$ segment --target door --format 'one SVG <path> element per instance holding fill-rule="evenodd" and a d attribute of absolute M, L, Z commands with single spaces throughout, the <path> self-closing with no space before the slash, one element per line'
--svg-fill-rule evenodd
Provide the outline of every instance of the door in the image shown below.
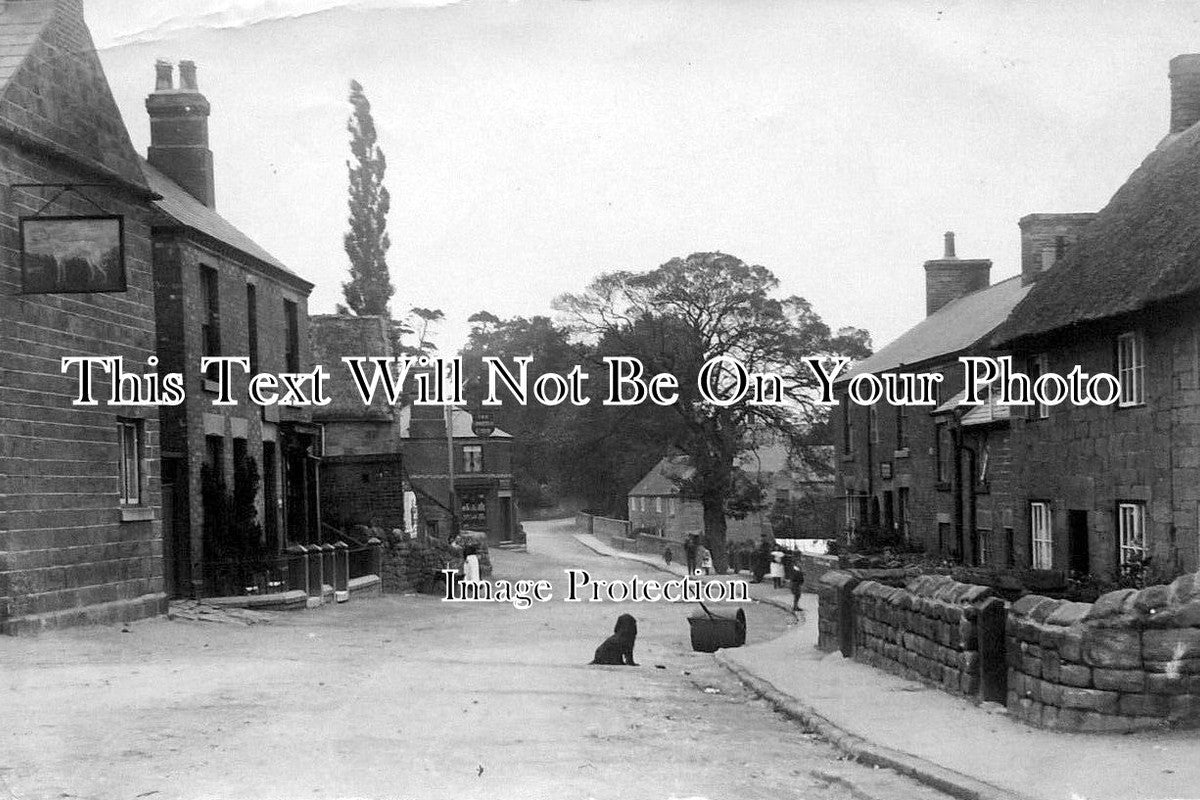
<path fill-rule="evenodd" d="M 191 595 L 191 558 L 190 531 L 185 490 L 187 477 L 177 458 L 167 458 L 162 461 L 161 506 L 163 554 L 164 589 L 168 597 L 175 598 Z"/>
<path fill-rule="evenodd" d="M 1068 567 L 1070 572 L 1085 575 L 1090 574 L 1089 535 L 1088 528 L 1087 511 L 1073 509 L 1068 511 Z"/>

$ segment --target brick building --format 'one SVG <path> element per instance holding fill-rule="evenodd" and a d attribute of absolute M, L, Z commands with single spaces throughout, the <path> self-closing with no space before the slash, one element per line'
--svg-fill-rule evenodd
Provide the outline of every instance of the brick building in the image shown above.
<path fill-rule="evenodd" d="M 325 446 L 322 467 L 322 517 L 342 530 L 361 523 L 446 538 L 452 529 L 455 504 L 461 529 L 486 533 L 491 543 L 516 540 L 520 529 L 512 469 L 513 437 L 499 428 L 482 437 L 477 431 L 472 414 L 464 409 L 413 405 L 407 397 L 402 405 L 391 406 L 378 394 L 373 405 L 365 406 L 351 380 L 331 380 L 329 405 L 314 411 L 314 420 L 323 426 Z M 313 345 L 317 359 L 332 373 L 346 379 L 341 359 L 348 356 L 391 357 L 393 352 L 385 318 L 319 314 L 312 319 Z M 451 467 L 454 475 L 454 499 L 450 494 Z M 447 421 L 452 425 L 452 437 L 447 438 Z"/>
<path fill-rule="evenodd" d="M 154 371 L 147 362 L 156 352 L 149 199 L 153 197 L 110 91 L 77 0 L 8 1 L 0 11 L 0 171 L 0 426 L 0 632 L 8 633 L 87 621 L 123 620 L 160 613 L 165 609 L 158 458 L 160 424 L 153 406 L 75 406 L 76 380 L 61 369 L 61 358 L 73 356 L 121 356 L 128 372 Z M 22 276 L 22 219 L 35 217 L 103 217 L 120 220 L 124 259 L 116 269 L 85 256 L 75 262 L 114 280 L 104 291 L 90 291 L 63 248 L 75 247 L 52 234 L 41 242 L 66 260 L 65 273 L 39 282 L 34 271 Z M 96 396 L 107 400 L 111 376 L 96 368 Z M 63 231 L 81 220 L 63 222 Z"/>
<path fill-rule="evenodd" d="M 287 544 L 320 542 L 317 497 L 318 432 L 307 407 L 254 404 L 247 395 L 248 373 L 239 367 L 232 370 L 235 405 L 217 405 L 217 374 L 199 370 L 202 356 L 248 357 L 250 372 L 303 373 L 313 368 L 307 326 L 307 299 L 312 287 L 215 211 L 213 156 L 208 146 L 209 103 L 198 88 L 194 63 L 180 61 L 177 87 L 171 63 L 157 63 L 155 89 L 145 100 L 152 129 L 148 157 L 141 165 L 149 185 L 162 198 L 156 201 L 152 230 L 154 282 L 160 367 L 184 374 L 186 402 L 161 408 L 163 493 L 167 586 L 174 595 L 224 594 L 242 587 L 228 585 L 240 568 L 235 563 L 248 548 L 224 539 L 243 535 L 214 530 L 212 503 L 218 483 L 232 491 L 247 482 L 248 471 L 257 471 L 261 480 L 253 500 L 267 557 L 281 552 Z"/>
<path fill-rule="evenodd" d="M 519 521 L 513 473 L 513 437 L 498 427 L 485 437 L 478 434 L 472 414 L 463 408 L 452 407 L 448 415 L 441 406 L 408 405 L 401 409 L 402 447 L 409 479 L 417 495 L 422 523 L 431 535 L 446 535 L 451 526 L 450 509 L 457 504 L 459 525 L 462 530 L 486 532 L 490 544 L 519 541 Z M 452 459 L 454 498 L 450 497 L 450 463 Z"/>
<path fill-rule="evenodd" d="M 381 392 L 372 405 L 364 405 L 354 384 L 345 373 L 342 357 L 391 357 L 392 351 L 387 318 L 376 316 L 333 315 L 312 315 L 310 329 L 314 360 L 334 376 L 328 387 L 329 404 L 313 410 L 313 421 L 321 426 L 323 437 L 320 489 L 323 521 L 343 532 L 358 524 L 416 533 L 419 525 L 416 496 L 406 478 L 401 447 L 402 434 L 400 409 L 387 403 Z"/>
<path fill-rule="evenodd" d="M 1200 273 L 1200 191 L 1194 179 L 1200 160 L 1200 55 L 1182 55 L 1170 61 L 1171 117 L 1169 133 L 1090 223 L 1059 264 L 1044 272 L 1023 264 L 1023 275 L 1032 288 L 996 336 L 996 344 L 1009 350 L 1032 371 L 1066 373 L 1078 364 L 1088 373 L 1107 372 L 1119 378 L 1122 398 L 1110 407 L 1061 405 L 1033 407 L 1014 422 L 1014 463 L 1011 488 L 1016 514 L 1016 539 L 1030 543 L 1029 565 L 1047 569 L 1081 571 L 1111 579 L 1148 558 L 1151 572 L 1164 577 L 1200 568 Z"/>
<path fill-rule="evenodd" d="M 986 425 L 962 424 L 951 415 L 933 413 L 963 388 L 960 356 L 990 354 L 990 337 L 1028 290 L 1017 277 L 990 284 L 991 261 L 979 259 L 957 259 L 953 233 L 946 233 L 944 257 L 925 262 L 926 318 L 890 343 L 841 375 L 835 385 L 840 402 L 833 415 L 837 493 L 844 500 L 844 535 L 861 539 L 897 543 L 903 542 L 955 558 L 973 560 L 972 541 L 965 528 L 972 514 L 967 507 L 982 493 L 963 449 L 973 446 L 967 436 L 1003 435 L 1002 426 L 989 419 Z M 929 405 L 855 404 L 845 392 L 855 375 L 899 372 L 943 375 L 937 395 Z M 998 441 L 992 445 L 998 451 L 1004 449 Z"/>

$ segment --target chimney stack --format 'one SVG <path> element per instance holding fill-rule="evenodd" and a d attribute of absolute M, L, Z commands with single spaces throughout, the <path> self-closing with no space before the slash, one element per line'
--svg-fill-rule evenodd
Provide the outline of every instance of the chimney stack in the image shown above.
<path fill-rule="evenodd" d="M 161 59 L 156 62 L 156 84 L 155 91 L 169 90 L 173 89 L 173 65 L 169 62 Z"/>
<path fill-rule="evenodd" d="M 1050 268 L 1059 260 L 1077 243 L 1083 232 L 1097 215 L 1093 213 L 1042 213 L 1026 215 L 1019 220 L 1021 235 L 1021 267 L 1022 285 L 1027 285 L 1035 281 L 1041 273 Z"/>
<path fill-rule="evenodd" d="M 214 175 L 212 154 L 209 148 L 208 129 L 209 103 L 197 87 L 195 63 L 191 61 L 180 61 L 179 66 L 180 85 L 175 89 L 172 84 L 172 64 L 160 60 L 156 65 L 156 89 L 145 99 L 151 125 L 151 141 L 146 159 L 155 167 L 177 183 L 200 202 L 211 208 L 215 207 Z"/>
<path fill-rule="evenodd" d="M 180 89 L 184 91 L 198 92 L 196 77 L 196 66 L 194 61 L 188 60 L 179 61 Z"/>
<path fill-rule="evenodd" d="M 948 303 L 965 295 L 987 287 L 990 282 L 991 261 L 986 259 L 957 259 L 955 252 L 955 238 L 953 232 L 947 232 L 944 237 L 945 249 L 943 258 L 925 262 L 927 316 L 931 315 Z"/>
<path fill-rule="evenodd" d="M 1171 105 L 1170 134 L 1181 133 L 1200 120 L 1200 54 L 1185 54 L 1174 57 L 1169 63 L 1169 77 L 1171 93 Z"/>

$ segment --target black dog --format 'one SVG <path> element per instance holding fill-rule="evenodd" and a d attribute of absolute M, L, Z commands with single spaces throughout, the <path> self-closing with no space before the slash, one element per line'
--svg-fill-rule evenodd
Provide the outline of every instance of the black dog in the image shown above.
<path fill-rule="evenodd" d="M 637 625 L 636 620 L 631 614 L 622 614 L 617 619 L 613 635 L 607 638 L 595 651 L 594 659 L 590 664 L 599 665 L 618 665 L 639 666 L 634 662 L 633 651 L 637 633 Z"/>

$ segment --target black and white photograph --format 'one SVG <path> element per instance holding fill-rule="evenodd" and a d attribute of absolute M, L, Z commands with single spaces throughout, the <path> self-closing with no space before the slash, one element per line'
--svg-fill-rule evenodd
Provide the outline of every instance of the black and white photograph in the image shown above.
<path fill-rule="evenodd" d="M 947 0 L 0 0 L 0 800 L 1200 800 L 1200 9 L 1182 0 Z"/>

